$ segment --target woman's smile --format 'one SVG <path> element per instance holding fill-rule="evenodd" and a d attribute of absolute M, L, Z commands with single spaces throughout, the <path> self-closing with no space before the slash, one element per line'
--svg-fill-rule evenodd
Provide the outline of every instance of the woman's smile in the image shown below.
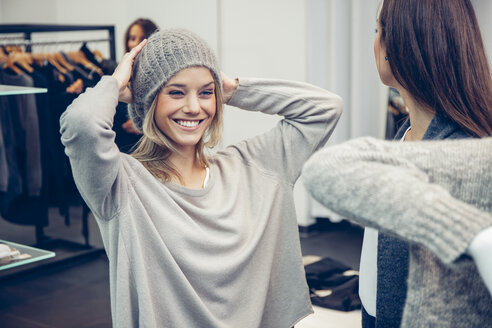
<path fill-rule="evenodd" d="M 199 120 L 195 120 L 177 119 L 173 119 L 174 122 L 178 125 L 186 130 L 195 130 L 195 128 L 198 128 L 199 124 L 201 124 L 204 120 L 205 119 Z"/>

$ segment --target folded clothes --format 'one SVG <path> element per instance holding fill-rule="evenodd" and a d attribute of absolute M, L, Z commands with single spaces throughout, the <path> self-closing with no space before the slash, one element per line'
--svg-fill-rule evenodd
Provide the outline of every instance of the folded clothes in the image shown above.
<path fill-rule="evenodd" d="M 16 260 L 24 259 L 27 257 L 31 257 L 27 254 L 21 254 L 20 251 L 5 244 L 0 243 L 0 265 L 4 265 Z"/>

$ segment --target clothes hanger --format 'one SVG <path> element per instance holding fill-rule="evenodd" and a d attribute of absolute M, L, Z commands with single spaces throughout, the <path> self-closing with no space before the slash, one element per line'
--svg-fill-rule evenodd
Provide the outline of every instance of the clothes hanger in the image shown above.
<path fill-rule="evenodd" d="M 65 74 L 68 72 L 65 68 L 61 66 L 61 65 L 58 61 L 54 53 L 45 53 L 46 58 L 50 64 L 54 66 L 60 73 Z"/>
<path fill-rule="evenodd" d="M 53 53 L 53 54 L 57 61 L 61 66 L 65 68 L 69 71 L 74 71 L 75 68 L 69 63 L 67 62 L 65 58 L 60 52 L 55 52 L 57 53 Z"/>
<path fill-rule="evenodd" d="M 2 68 L 5 69 L 9 69 L 18 75 L 22 74 L 22 71 L 13 63 L 12 59 L 8 56 L 4 47 L 0 47 L 0 62 L 3 62 Z"/>
<path fill-rule="evenodd" d="M 67 70 L 59 64 L 52 54 L 53 53 L 45 52 L 38 52 L 40 53 L 35 53 L 31 54 L 34 60 L 41 66 L 45 65 L 47 63 L 51 64 L 55 69 L 58 73 L 57 78 L 59 82 L 63 83 L 67 80 L 63 74 L 67 74 Z"/>
<path fill-rule="evenodd" d="M 94 64 L 88 60 L 83 52 L 79 50 L 80 51 L 68 52 L 67 55 L 74 63 L 80 64 L 89 69 L 96 72 L 101 76 L 105 75 L 104 74 L 101 69 Z"/>
<path fill-rule="evenodd" d="M 78 78 L 78 79 L 71 84 L 71 85 L 66 88 L 66 91 L 69 93 L 78 94 L 82 93 L 84 86 L 84 84 L 81 78 Z"/>
<path fill-rule="evenodd" d="M 13 53 L 9 53 L 9 57 L 15 65 L 16 64 L 17 64 L 26 71 L 30 73 L 33 73 L 34 71 L 33 67 L 31 65 L 33 64 L 33 60 L 31 54 L 22 52 L 11 52 Z"/>
<path fill-rule="evenodd" d="M 95 58 L 100 62 L 105 59 L 101 52 L 102 51 L 100 51 L 96 49 L 91 52 L 93 53 Z"/>

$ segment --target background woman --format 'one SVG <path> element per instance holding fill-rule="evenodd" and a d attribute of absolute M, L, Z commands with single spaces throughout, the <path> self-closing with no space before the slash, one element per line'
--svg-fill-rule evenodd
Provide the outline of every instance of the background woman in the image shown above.
<path fill-rule="evenodd" d="M 492 116 L 490 108 L 492 101 L 492 83 L 490 71 L 479 28 L 472 5 L 469 0 L 384 0 L 379 14 L 377 33 L 374 45 L 376 65 L 382 82 L 386 85 L 397 89 L 402 97 L 409 113 L 409 118 L 396 136 L 397 140 L 409 141 L 451 139 L 488 136 L 492 134 Z M 363 326 L 399 327 L 407 291 L 407 281 L 409 256 L 407 243 L 399 238 L 382 234 L 367 227 L 364 236 L 360 269 L 360 295 L 363 306 Z M 437 274 L 426 278 L 430 284 L 443 277 Z M 435 265 L 436 258 L 428 257 L 429 266 Z M 456 311 L 450 306 L 448 313 L 439 312 L 444 316 Z"/>
<path fill-rule="evenodd" d="M 140 132 L 134 128 L 132 121 L 128 117 L 127 108 L 127 104 L 123 103 L 119 103 L 114 119 L 113 129 L 115 130 L 116 134 L 115 144 L 117 144 L 121 151 L 129 153 L 141 136 Z M 152 20 L 145 18 L 138 18 L 129 25 L 124 36 L 124 42 L 125 52 L 128 52 L 158 29 L 157 25 Z"/>
<path fill-rule="evenodd" d="M 152 20 L 145 18 L 138 18 L 129 25 L 125 33 L 124 38 L 125 52 L 129 52 L 131 50 L 139 44 L 145 39 L 146 39 L 154 32 L 159 28 Z"/>

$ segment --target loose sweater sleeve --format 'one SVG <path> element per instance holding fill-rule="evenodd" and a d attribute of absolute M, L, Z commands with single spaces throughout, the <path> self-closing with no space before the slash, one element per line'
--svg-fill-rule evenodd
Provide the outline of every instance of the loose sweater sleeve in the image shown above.
<path fill-rule="evenodd" d="M 341 114 L 343 104 L 340 97 L 328 91 L 306 83 L 281 80 L 253 79 L 241 79 L 238 88 L 228 104 L 248 111 L 260 111 L 266 114 L 285 116 L 275 128 L 263 134 L 239 144 L 238 145 L 245 160 L 260 166 L 265 170 L 274 174 L 283 174 L 289 183 L 293 184 L 300 175 L 302 166 L 312 153 L 325 144 L 335 127 Z"/>
<path fill-rule="evenodd" d="M 442 141 L 430 141 L 399 143 L 368 138 L 360 138 L 335 146 L 323 149 L 314 155 L 306 164 L 303 170 L 304 183 L 315 199 L 336 212 L 364 226 L 372 227 L 426 247 L 434 253 L 444 262 L 449 263 L 454 261 L 465 252 L 473 238 L 481 231 L 492 224 L 492 169 L 492 138 Z M 458 200 L 454 195 L 462 195 L 464 190 L 468 191 Z"/>
<path fill-rule="evenodd" d="M 120 198 L 126 193 L 120 192 L 124 185 L 122 179 L 118 179 L 121 158 L 119 150 L 114 142 L 115 134 L 112 128 L 115 111 L 118 101 L 118 87 L 116 79 L 105 75 L 94 88 L 89 88 L 70 105 L 60 118 L 61 134 L 61 139 L 65 148 L 65 152 L 69 158 L 75 182 L 83 198 L 97 217 L 109 219 L 118 211 L 119 206 L 122 202 Z"/>

